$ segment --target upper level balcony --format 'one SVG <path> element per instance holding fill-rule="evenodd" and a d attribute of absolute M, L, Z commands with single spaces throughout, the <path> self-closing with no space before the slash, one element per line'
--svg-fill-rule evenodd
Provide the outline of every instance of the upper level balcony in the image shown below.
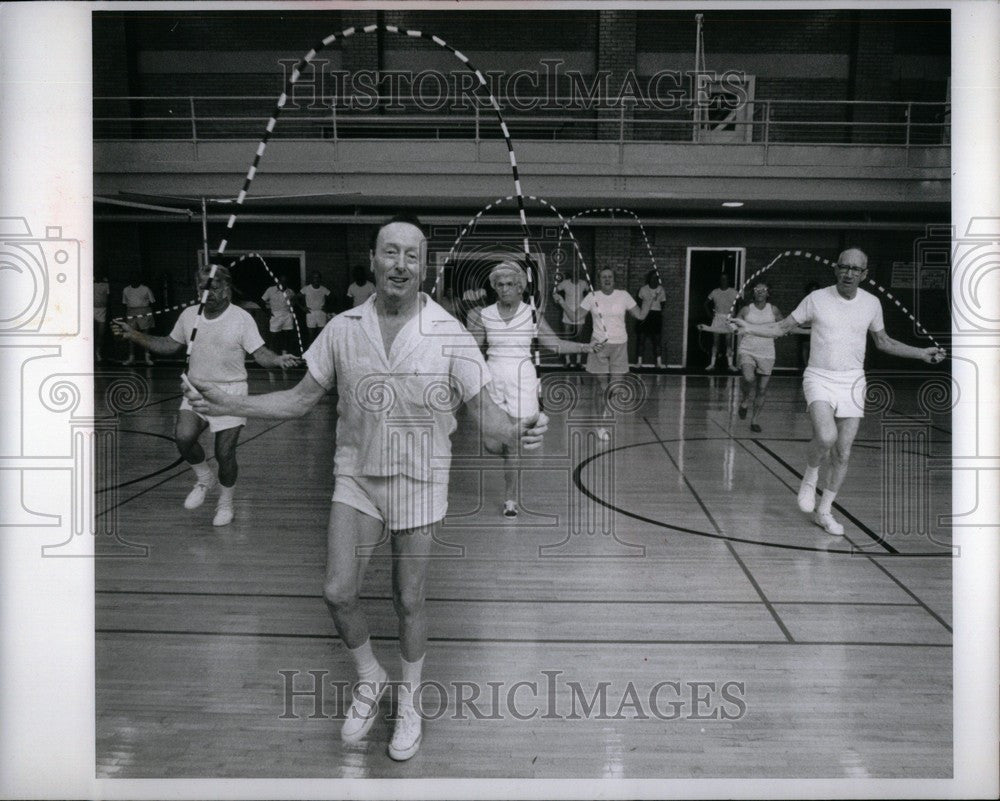
<path fill-rule="evenodd" d="M 650 209 L 708 209 L 735 198 L 759 209 L 814 211 L 941 210 L 950 200 L 950 106 L 944 103 L 755 99 L 738 109 L 697 108 L 679 101 L 676 109 L 640 109 L 629 103 L 611 109 L 503 108 L 501 112 L 512 141 L 524 192 L 570 206 L 602 199 Z M 295 205 L 353 206 L 404 203 L 417 206 L 460 207 L 511 194 L 510 159 L 496 111 L 490 107 L 441 112 L 387 105 L 371 95 L 286 102 L 272 131 L 252 194 L 293 201 Z M 99 97 L 94 102 L 95 193 L 235 197 L 275 108 L 273 97 Z"/>

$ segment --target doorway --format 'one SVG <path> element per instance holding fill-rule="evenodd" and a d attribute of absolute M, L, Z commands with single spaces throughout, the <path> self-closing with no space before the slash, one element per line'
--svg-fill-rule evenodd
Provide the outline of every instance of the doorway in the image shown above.
<path fill-rule="evenodd" d="M 719 286 L 720 276 L 723 272 L 728 276 L 730 286 L 739 289 L 744 278 L 746 249 L 739 247 L 687 247 L 686 270 L 684 341 L 684 368 L 701 368 L 708 359 L 711 347 L 711 335 L 698 330 L 697 325 L 711 323 L 711 317 L 705 310 L 705 304 L 711 291 Z"/>

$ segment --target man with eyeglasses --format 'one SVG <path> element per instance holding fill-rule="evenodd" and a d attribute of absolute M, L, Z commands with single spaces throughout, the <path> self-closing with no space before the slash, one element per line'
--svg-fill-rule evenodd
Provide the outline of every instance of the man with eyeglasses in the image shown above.
<path fill-rule="evenodd" d="M 846 475 L 851 448 L 862 418 L 866 384 L 863 370 L 866 347 L 866 334 L 870 331 L 878 349 L 891 355 L 915 359 L 934 364 L 945 359 L 945 351 L 939 347 L 916 348 L 892 339 L 885 333 L 881 303 L 874 295 L 859 287 L 867 278 L 867 255 L 858 248 L 849 248 L 841 253 L 835 267 L 836 285 L 812 291 L 789 316 L 778 322 L 766 324 L 754 324 L 738 318 L 729 320 L 738 333 L 774 338 L 787 334 L 797 327 L 811 324 L 809 363 L 803 375 L 803 388 L 814 433 L 807 449 L 807 464 L 798 493 L 798 506 L 803 512 L 814 513 L 813 521 L 831 535 L 842 536 L 845 528 L 832 516 L 832 504 Z M 822 493 L 817 506 L 816 492 L 821 464 L 828 458 Z"/>

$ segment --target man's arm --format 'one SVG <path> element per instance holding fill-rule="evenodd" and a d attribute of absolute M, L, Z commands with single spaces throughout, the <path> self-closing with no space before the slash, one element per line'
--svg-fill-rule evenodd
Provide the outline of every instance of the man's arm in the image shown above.
<path fill-rule="evenodd" d="M 112 331 L 114 335 L 133 342 L 153 353 L 166 356 L 175 354 L 184 349 L 185 345 L 169 337 L 154 336 L 148 335 L 134 328 L 122 319 L 114 319 L 112 323 Z"/>
<path fill-rule="evenodd" d="M 281 419 L 294 419 L 304 415 L 313 408 L 326 393 L 326 389 L 307 372 L 301 381 L 294 387 L 288 390 L 249 396 L 235 396 L 224 393 L 216 385 L 189 379 L 194 388 L 182 386 L 184 394 L 195 411 L 208 416 L 259 417 Z"/>
<path fill-rule="evenodd" d="M 876 346 L 881 351 L 899 357 L 919 360 L 933 364 L 943 361 L 946 355 L 944 348 L 934 347 L 921 348 L 910 346 L 893 339 L 887 335 L 885 328 L 872 333 Z"/>
<path fill-rule="evenodd" d="M 741 317 L 729 318 L 730 325 L 736 333 L 753 335 L 768 338 L 779 338 L 797 328 L 798 324 L 791 315 L 775 323 L 750 323 Z"/>
<path fill-rule="evenodd" d="M 539 413 L 538 417 L 525 424 L 513 419 L 496 404 L 484 388 L 465 402 L 470 413 L 481 423 L 481 434 L 484 439 L 494 439 L 512 448 L 516 448 L 516 442 L 519 437 L 523 449 L 530 450 L 541 446 L 544 434 L 548 427 L 548 417 L 543 413 Z"/>
<path fill-rule="evenodd" d="M 481 314 L 479 308 L 474 308 L 469 311 L 466 322 L 467 331 L 472 335 L 481 351 L 485 351 L 487 346 L 487 341 L 486 330 L 482 323 Z"/>
<path fill-rule="evenodd" d="M 650 310 L 653 299 L 651 296 L 646 296 L 642 303 L 642 307 L 635 306 L 629 309 L 628 308 L 628 313 L 636 319 L 640 321 L 644 320 L 647 316 Z"/>
<path fill-rule="evenodd" d="M 279 368 L 284 369 L 297 366 L 300 362 L 300 358 L 290 354 L 284 354 L 279 356 L 265 346 L 261 346 L 251 354 L 256 363 L 262 367 L 269 369 Z"/>

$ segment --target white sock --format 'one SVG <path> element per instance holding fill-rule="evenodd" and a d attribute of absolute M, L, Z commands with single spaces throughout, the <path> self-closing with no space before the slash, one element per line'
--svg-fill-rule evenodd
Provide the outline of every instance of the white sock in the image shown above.
<path fill-rule="evenodd" d="M 814 467 L 808 466 L 805 469 L 803 477 L 803 482 L 809 484 L 816 485 L 818 481 L 819 466 Z"/>
<path fill-rule="evenodd" d="M 817 512 L 824 514 L 832 513 L 832 505 L 837 493 L 826 489 L 822 491 L 820 500 L 817 508 Z"/>
<path fill-rule="evenodd" d="M 220 489 L 220 495 L 218 501 L 218 506 L 232 506 L 235 486 L 229 487 L 220 484 L 219 491 Z"/>
<path fill-rule="evenodd" d="M 401 654 L 400 659 L 402 670 L 402 680 L 399 697 L 400 703 L 408 703 L 412 704 L 413 695 L 418 689 L 421 679 L 422 668 L 425 656 L 414 662 L 408 662 Z"/>
<path fill-rule="evenodd" d="M 211 482 L 213 476 L 212 471 L 207 462 L 204 461 L 200 463 L 191 465 L 190 466 L 195 473 L 199 482 L 207 484 Z"/>
<path fill-rule="evenodd" d="M 360 646 L 354 649 L 348 648 L 348 651 L 355 665 L 359 679 L 363 681 L 374 679 L 381 672 L 381 667 L 373 653 L 370 638 Z"/>

